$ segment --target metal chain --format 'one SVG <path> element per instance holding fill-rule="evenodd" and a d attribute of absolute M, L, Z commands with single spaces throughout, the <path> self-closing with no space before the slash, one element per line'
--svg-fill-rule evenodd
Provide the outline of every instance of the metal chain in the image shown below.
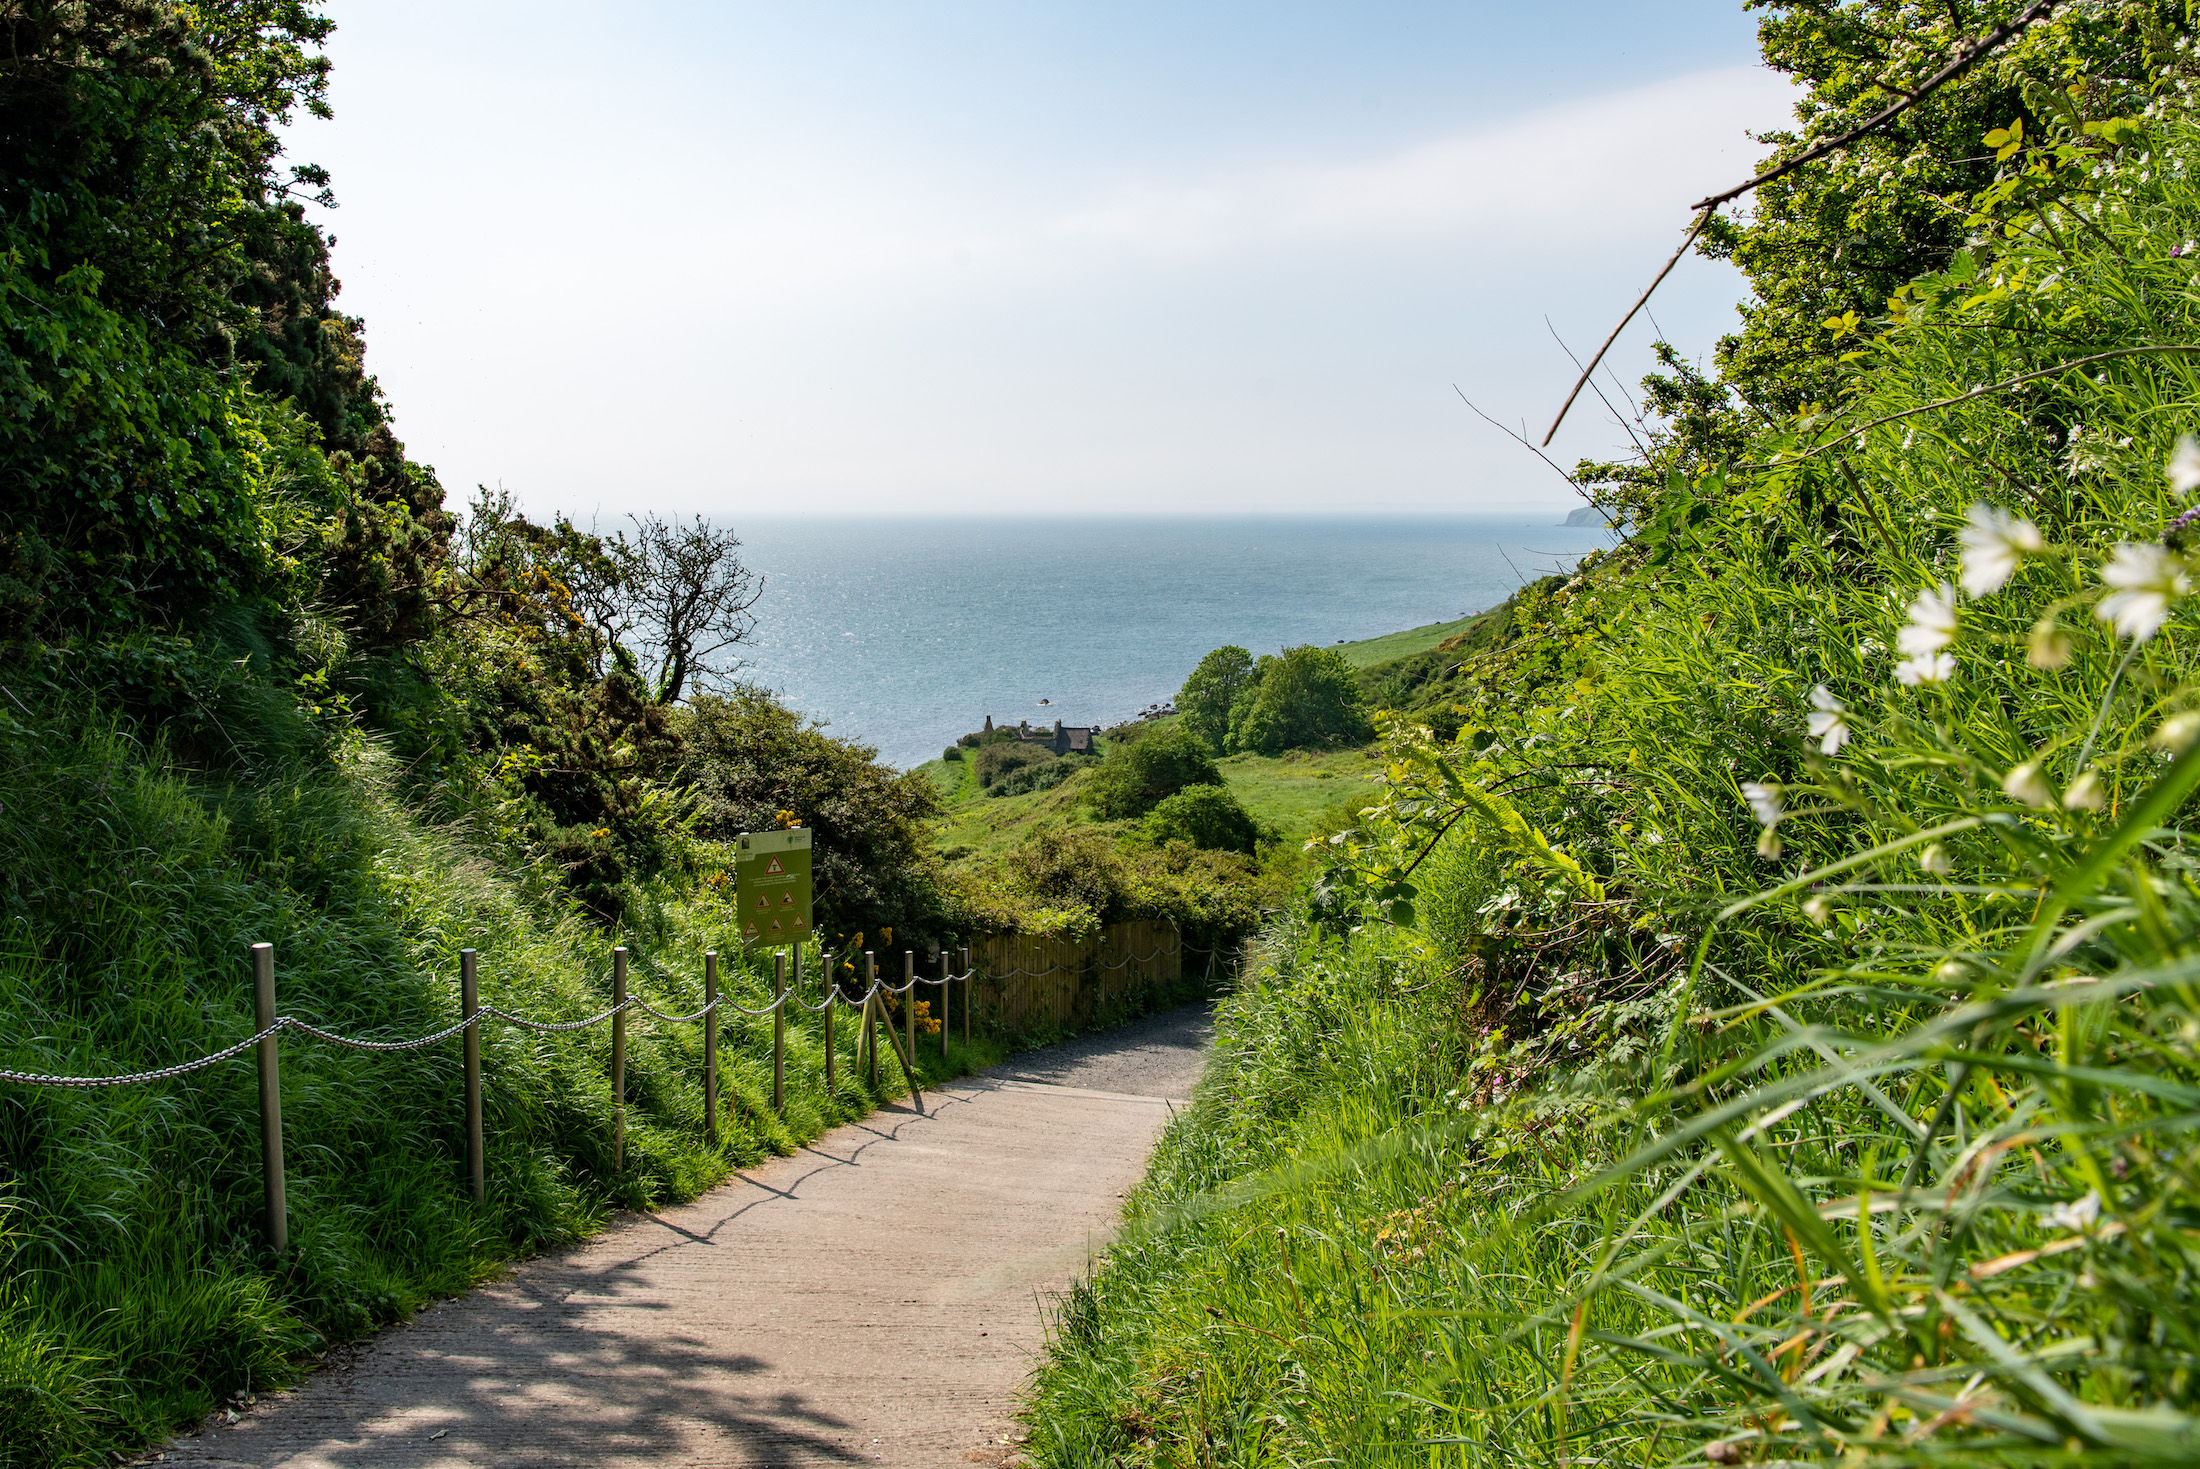
<path fill-rule="evenodd" d="M 647 1002 L 636 997 L 629 1002 L 662 1021 L 673 1023 L 691 1023 L 701 1020 L 727 1001 L 723 999 L 715 1000 L 693 1013 L 686 1015 L 672 1015 L 658 1010 Z M 735 1008 L 741 1008 L 736 1004 Z"/>
<path fill-rule="evenodd" d="M 722 997 L 720 1003 L 730 1004 L 732 1008 L 743 1014 L 758 1017 L 769 1015 L 778 1010 L 786 997 L 782 996 L 773 1000 L 762 1008 L 754 1009 L 741 1005 L 738 1001 L 728 1000 Z"/>
<path fill-rule="evenodd" d="M 274 1028 L 296 1029 L 321 1040 L 356 1050 L 383 1052 L 416 1049 L 440 1042 L 467 1029 L 478 1021 L 478 1015 L 430 1035 L 403 1041 L 371 1041 L 355 1039 L 321 1029 L 305 1022 L 288 1017 L 281 1017 Z"/>
<path fill-rule="evenodd" d="M 289 1021 L 279 1018 L 276 1022 L 254 1035 L 222 1050 L 193 1060 L 143 1073 L 103 1077 L 75 1077 L 0 1070 L 0 1080 L 32 1085 L 67 1088 L 94 1089 L 139 1084 L 184 1075 L 238 1055 L 285 1028 Z"/>
<path fill-rule="evenodd" d="M 482 1005 L 480 1013 L 495 1016 L 508 1022 L 539 1032 L 561 1032 L 579 1030 L 602 1022 L 635 1005 L 637 1001 L 631 998 L 594 1016 L 579 1021 L 562 1023 L 538 1022 L 491 1005 Z"/>

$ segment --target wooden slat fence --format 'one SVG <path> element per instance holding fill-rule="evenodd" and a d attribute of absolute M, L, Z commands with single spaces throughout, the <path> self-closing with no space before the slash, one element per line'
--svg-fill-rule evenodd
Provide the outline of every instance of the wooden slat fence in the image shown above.
<path fill-rule="evenodd" d="M 1175 926 L 1159 919 L 1109 925 L 1087 939 L 999 935 L 973 944 L 976 1014 L 985 1024 L 1015 1036 L 1084 1029 L 1137 1013 L 1153 991 L 1178 984 L 1183 972 L 1184 947 Z"/>

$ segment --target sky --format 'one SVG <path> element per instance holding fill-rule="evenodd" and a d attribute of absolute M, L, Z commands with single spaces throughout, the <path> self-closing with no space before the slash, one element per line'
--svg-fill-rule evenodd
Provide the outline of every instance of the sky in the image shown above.
<path fill-rule="evenodd" d="M 1792 88 L 1756 63 L 1753 22 L 1736 0 L 1544 4 L 1152 0 L 809 4 L 636 0 L 618 6 L 461 0 L 333 0 L 334 121 L 301 119 L 290 131 L 292 157 L 331 168 L 341 308 L 366 319 L 369 356 L 412 457 L 434 465 L 454 500 L 499 485 L 534 513 L 703 515 L 1480 512 L 1561 506 L 1573 497 L 1560 475 L 1472 414 L 1459 396 L 1539 439 L 1577 372 L 1561 343 L 1590 352 L 1680 239 L 1694 198 L 1747 177 L 1764 149 L 1748 136 L 1790 121 Z M 1693 358 L 1730 328 L 1743 283 L 1726 266 L 1691 258 L 1658 293 L 1654 325 Z M 1609 412 L 1578 406 L 1552 451 L 1561 463 L 1626 448 Z M 1652 323 L 1639 321 L 1611 360 L 1627 385 L 1648 370 Z"/>

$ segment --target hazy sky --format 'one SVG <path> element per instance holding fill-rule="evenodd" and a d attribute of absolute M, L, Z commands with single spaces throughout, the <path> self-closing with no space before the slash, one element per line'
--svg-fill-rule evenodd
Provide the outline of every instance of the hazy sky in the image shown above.
<path fill-rule="evenodd" d="M 334 171 L 341 305 L 368 321 L 369 361 L 394 403 L 399 433 L 457 497 L 500 482 L 538 512 L 908 512 L 1477 510 L 1560 504 L 1564 483 L 1466 411 L 1452 384 L 1505 421 L 1547 424 L 1575 372 L 1544 321 L 1586 353 L 1677 242 L 1690 199 L 1744 177 L 1762 150 L 1745 135 L 1789 120 L 1790 87 L 1754 63 L 1753 22 L 1735 0 L 1616 3 L 1058 3 L 476 3 L 472 0 L 334 0 L 335 122 L 299 124 L 293 151 Z M 1729 325 L 1739 277 L 1691 259 L 1653 307 L 1669 337 L 1696 355 Z M 1561 436 L 1562 461 L 1624 442 L 1594 403 Z M 1647 366 L 1645 323 L 1614 359 L 1630 384 Z"/>

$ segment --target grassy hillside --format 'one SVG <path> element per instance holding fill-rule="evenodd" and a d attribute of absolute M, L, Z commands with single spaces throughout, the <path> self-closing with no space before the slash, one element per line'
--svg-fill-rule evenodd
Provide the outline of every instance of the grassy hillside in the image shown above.
<path fill-rule="evenodd" d="M 1436 623 L 1360 641 L 1336 644 L 1334 649 L 1355 668 L 1364 669 L 1426 651 L 1467 631 L 1477 619 L 1468 617 L 1451 621 Z"/>
<path fill-rule="evenodd" d="M 794 1024 L 787 1119 L 770 1113 L 769 1022 L 724 1017 L 722 1143 L 703 1139 L 699 1028 L 631 1023 L 625 1165 L 613 1167 L 608 1027 L 542 1036 L 491 1024 L 483 1031 L 489 1202 L 476 1207 L 464 1192 L 458 1042 L 396 1054 L 360 1054 L 289 1034 L 282 1043 L 292 1251 L 271 1261 L 261 1245 L 257 1099 L 249 1057 L 148 1086 L 89 1091 L 0 1086 L 0 1243 L 9 1264 L 0 1296 L 0 1465 L 88 1465 L 247 1393 L 288 1382 L 318 1350 L 402 1318 L 429 1298 L 469 1286 L 509 1258 L 593 1230 L 610 1212 L 689 1196 L 739 1165 L 791 1146 L 875 1104 L 848 1064 L 828 1094 L 816 1027 Z M 457 949 L 478 949 L 484 1001 L 556 1021 L 605 1008 L 611 942 L 632 946 L 634 992 L 675 1014 L 699 1006 L 702 951 L 722 951 L 728 988 L 743 1004 L 761 1004 L 768 981 L 743 969 L 729 905 L 716 895 L 660 895 L 623 935 L 599 932 L 551 884 L 456 830 L 426 823 L 395 796 L 397 770 L 371 743 L 353 741 L 315 762 L 269 754 L 223 771 L 193 770 L 97 712 L 27 705 L 0 722 L 0 837 L 2 1068 L 83 1076 L 142 1071 L 216 1050 L 252 1033 L 249 942 L 274 944 L 281 1011 L 347 1035 L 396 1039 L 444 1028 L 457 1016 Z"/>
<path fill-rule="evenodd" d="M 2007 187 L 1974 199 L 1973 248 L 1905 286 L 1885 319 L 1839 326 L 1839 398 L 1753 419 L 1723 455 L 1624 483 L 1637 536 L 1578 577 L 1515 598 L 1505 634 L 1420 684 L 1460 707 L 1432 741 L 1394 724 L 1383 803 L 1270 931 L 1220 1021 L 1217 1056 L 1191 1111 L 1174 1121 L 1105 1265 L 1061 1305 L 1028 1416 L 1045 1465 L 1822 1464 L 2176 1465 L 2200 1455 L 2200 870 L 2184 829 L 2200 779 L 2200 641 L 2192 532 L 2200 475 L 2200 132 L 2176 104 L 2010 146 Z M 2102 81 L 2107 106 L 2149 104 Z"/>

